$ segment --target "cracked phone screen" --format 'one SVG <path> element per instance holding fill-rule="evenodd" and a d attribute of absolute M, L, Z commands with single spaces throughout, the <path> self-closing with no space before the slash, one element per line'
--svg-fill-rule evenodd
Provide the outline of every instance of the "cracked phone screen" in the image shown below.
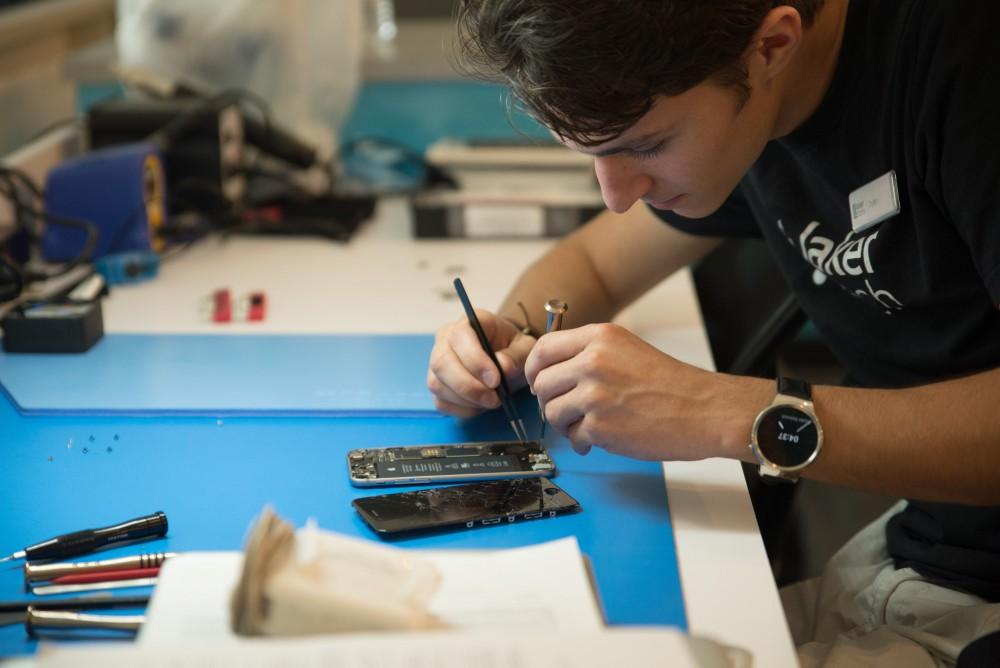
<path fill-rule="evenodd" d="M 581 509 L 577 501 L 545 477 L 524 479 L 501 480 L 436 488 L 356 499 L 353 504 L 366 521 L 378 532 L 392 532 L 434 528 L 456 525 L 470 528 L 553 516 Z"/>

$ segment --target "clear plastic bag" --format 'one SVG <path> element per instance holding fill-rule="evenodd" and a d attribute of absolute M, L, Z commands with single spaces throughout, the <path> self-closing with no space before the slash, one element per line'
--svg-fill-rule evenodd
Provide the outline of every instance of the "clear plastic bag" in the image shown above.
<path fill-rule="evenodd" d="M 269 102 L 273 119 L 330 156 L 338 141 L 338 130 L 352 107 L 359 84 L 364 35 L 363 0 L 169 0 L 118 0 L 117 50 L 121 66 L 139 68 L 173 80 L 182 80 L 210 90 L 241 88 L 250 90 Z"/>

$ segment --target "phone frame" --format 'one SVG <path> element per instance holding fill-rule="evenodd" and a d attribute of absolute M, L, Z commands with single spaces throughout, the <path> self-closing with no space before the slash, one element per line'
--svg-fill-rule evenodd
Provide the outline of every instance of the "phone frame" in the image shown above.
<path fill-rule="evenodd" d="M 471 482 L 506 479 L 542 477 L 553 477 L 557 471 L 555 463 L 544 444 L 538 440 L 524 441 L 487 441 L 405 446 L 382 446 L 371 448 L 354 448 L 345 455 L 350 481 L 353 486 L 363 488 L 385 486 L 431 484 L 447 482 Z M 463 473 L 435 473 L 403 474 L 393 477 L 361 477 L 359 473 L 363 471 L 371 471 L 374 467 L 374 462 L 369 458 L 370 453 L 385 453 L 391 450 L 422 451 L 431 450 L 443 450 L 451 448 L 471 448 L 482 449 L 491 446 L 524 448 L 526 446 L 534 446 L 538 454 L 544 456 L 544 460 L 550 467 L 533 470 Z M 401 462 L 424 462 L 449 458 L 445 457 L 430 458 L 397 460 Z M 481 459 L 490 456 L 510 456 L 504 452 L 500 454 L 480 455 L 474 458 Z M 456 456 L 451 459 L 459 460 L 462 456 Z"/>

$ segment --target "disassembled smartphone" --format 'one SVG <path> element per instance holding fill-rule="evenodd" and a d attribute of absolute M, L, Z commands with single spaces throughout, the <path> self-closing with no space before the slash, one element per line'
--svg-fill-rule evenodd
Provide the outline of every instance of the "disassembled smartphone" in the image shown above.
<path fill-rule="evenodd" d="M 581 510 L 579 503 L 547 478 L 528 478 L 526 479 L 498 480 L 373 496 L 355 499 L 352 504 L 366 523 L 378 533 L 386 534 L 451 527 L 456 528 L 471 528 L 512 523 L 518 521 L 546 518 Z"/>
<path fill-rule="evenodd" d="M 556 466 L 540 441 L 500 441 L 433 445 L 355 449 L 348 452 L 347 457 L 351 483 L 356 486 L 368 486 L 533 477 L 554 475 Z"/>

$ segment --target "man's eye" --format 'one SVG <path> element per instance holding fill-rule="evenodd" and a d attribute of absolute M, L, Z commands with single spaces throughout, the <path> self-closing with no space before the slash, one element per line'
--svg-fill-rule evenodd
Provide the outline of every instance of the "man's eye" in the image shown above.
<path fill-rule="evenodd" d="M 640 159 L 651 159 L 661 153 L 666 143 L 667 142 L 661 142 L 648 149 L 642 150 L 634 150 L 633 155 Z"/>

